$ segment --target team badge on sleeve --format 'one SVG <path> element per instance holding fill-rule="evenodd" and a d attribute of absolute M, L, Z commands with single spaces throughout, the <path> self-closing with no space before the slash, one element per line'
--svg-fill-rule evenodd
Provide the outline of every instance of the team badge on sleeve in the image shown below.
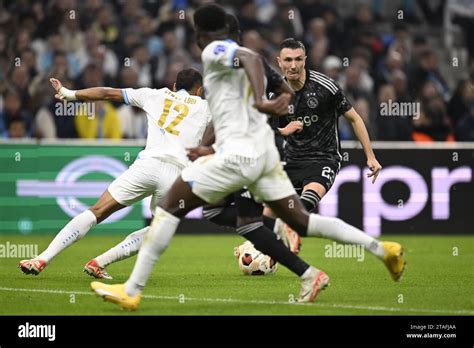
<path fill-rule="evenodd" d="M 217 45 L 214 49 L 214 54 L 217 55 L 221 53 L 224 53 L 226 51 L 226 47 L 223 45 Z"/>

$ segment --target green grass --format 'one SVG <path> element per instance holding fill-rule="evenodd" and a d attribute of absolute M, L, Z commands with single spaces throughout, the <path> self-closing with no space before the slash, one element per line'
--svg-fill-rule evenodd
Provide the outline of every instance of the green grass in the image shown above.
<path fill-rule="evenodd" d="M 329 241 L 318 239 L 303 239 L 302 258 L 326 271 L 331 278 L 331 286 L 319 295 L 316 303 L 304 305 L 288 304 L 290 297 L 299 293 L 299 279 L 281 265 L 274 276 L 245 276 L 241 274 L 233 254 L 233 247 L 244 241 L 238 236 L 207 235 L 203 236 L 177 235 L 155 268 L 145 290 L 140 310 L 132 315 L 387 315 L 474 315 L 474 284 L 472 273 L 474 254 L 474 236 L 384 236 L 384 240 L 396 240 L 402 243 L 406 249 L 408 266 L 404 279 L 399 283 L 393 282 L 384 266 L 378 259 L 367 253 L 363 262 L 347 258 L 325 258 L 324 247 Z M 0 315 L 131 315 L 104 301 L 90 293 L 89 283 L 92 279 L 82 272 L 83 265 L 89 260 L 121 240 L 121 236 L 96 236 L 92 234 L 63 252 L 37 277 L 24 275 L 16 266 L 20 259 L 6 257 L 0 261 Z M 52 236 L 27 237 L 23 236 L 0 236 L 0 244 L 12 243 L 38 244 L 40 253 L 47 245 Z M 109 266 L 108 271 L 115 278 L 111 283 L 125 282 L 132 269 L 135 257 Z M 453 256 L 454 247 L 458 248 L 459 256 Z M 180 295 L 184 295 L 184 304 L 179 301 Z M 31 292 L 18 289 L 31 289 L 40 292 Z M 62 290 L 53 294 L 50 290 Z"/>

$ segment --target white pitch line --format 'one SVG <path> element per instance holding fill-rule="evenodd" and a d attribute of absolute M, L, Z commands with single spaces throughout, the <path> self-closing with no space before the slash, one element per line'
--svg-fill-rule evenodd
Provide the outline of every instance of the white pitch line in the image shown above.
<path fill-rule="evenodd" d="M 377 306 L 350 305 L 340 304 L 305 303 L 298 303 L 283 301 L 246 300 L 227 298 L 204 298 L 184 297 L 185 301 L 219 302 L 224 303 L 232 303 L 266 305 L 294 305 L 313 306 L 325 308 L 353 309 L 360 310 L 385 311 L 402 313 L 407 312 L 447 314 L 461 314 L 474 315 L 474 311 L 468 310 L 455 310 L 433 309 L 401 308 Z M 92 292 L 76 291 L 71 291 L 52 289 L 38 289 L 12 288 L 0 287 L 0 291 L 23 292 L 57 294 L 68 294 L 93 296 L 96 294 Z M 142 297 L 147 299 L 164 300 L 179 300 L 180 296 L 169 296 L 143 295 Z"/>

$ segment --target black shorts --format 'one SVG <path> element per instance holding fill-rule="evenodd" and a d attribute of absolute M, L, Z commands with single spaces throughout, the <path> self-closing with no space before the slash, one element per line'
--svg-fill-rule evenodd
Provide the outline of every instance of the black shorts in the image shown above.
<path fill-rule="evenodd" d="M 218 203 L 210 205 L 205 205 L 203 208 L 203 216 L 208 219 L 211 219 L 222 213 L 225 208 L 234 205 L 237 211 L 237 215 L 240 217 L 250 218 L 254 218 L 262 216 L 263 210 L 263 205 L 255 201 L 251 193 L 246 189 L 242 189 L 232 194 L 231 194 Z"/>
<path fill-rule="evenodd" d="M 333 184 L 340 167 L 340 163 L 333 161 L 320 161 L 316 162 L 311 162 L 307 163 L 303 162 L 288 162 L 284 168 L 298 194 L 301 194 L 303 187 L 310 183 L 315 182 L 324 186 L 327 192 L 329 191 Z"/>

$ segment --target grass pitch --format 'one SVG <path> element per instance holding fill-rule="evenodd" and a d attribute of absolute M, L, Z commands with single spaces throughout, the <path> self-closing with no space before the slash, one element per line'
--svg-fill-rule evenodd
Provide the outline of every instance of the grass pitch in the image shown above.
<path fill-rule="evenodd" d="M 474 256 L 474 236 L 383 236 L 382 240 L 395 240 L 401 242 L 406 250 L 407 268 L 404 278 L 400 283 L 393 282 L 381 261 L 366 252 L 364 261 L 360 262 L 353 258 L 325 258 L 325 246 L 333 242 L 315 238 L 304 238 L 301 256 L 309 263 L 326 271 L 331 278 L 331 286 L 319 295 L 314 304 L 295 304 L 290 302 L 299 294 L 299 279 L 281 265 L 276 274 L 268 276 L 245 276 L 240 272 L 232 249 L 244 241 L 240 236 L 209 235 L 201 236 L 177 235 L 169 248 L 157 264 L 145 290 L 140 309 L 133 313 L 122 311 L 114 305 L 104 302 L 90 291 L 89 284 L 93 279 L 81 271 L 85 263 L 121 240 L 124 236 L 99 236 L 92 233 L 58 256 L 39 276 L 26 276 L 16 267 L 20 258 L 3 258 L 0 263 L 0 315 L 258 315 L 474 315 L 474 280 L 472 271 Z M 0 243 L 38 244 L 40 253 L 47 245 L 53 236 L 28 236 L 0 236 Z M 128 278 L 135 261 L 134 257 L 110 266 L 107 271 L 115 278 L 109 283 L 122 283 Z"/>

